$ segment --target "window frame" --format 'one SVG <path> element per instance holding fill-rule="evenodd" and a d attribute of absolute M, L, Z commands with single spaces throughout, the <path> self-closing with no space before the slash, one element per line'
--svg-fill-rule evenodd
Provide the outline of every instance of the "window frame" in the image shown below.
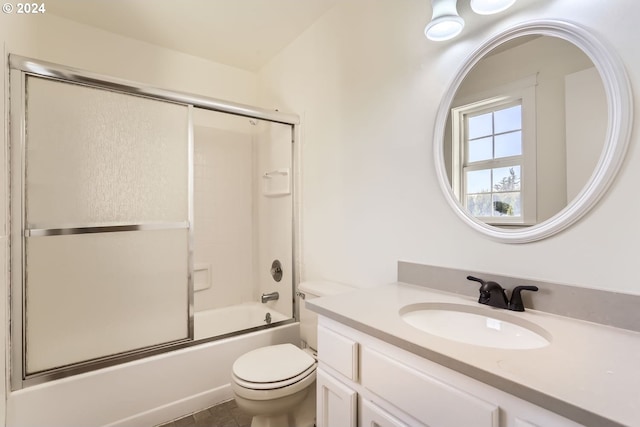
<path fill-rule="evenodd" d="M 537 76 L 534 75 L 505 86 L 464 98 L 455 106 L 451 108 L 452 155 L 451 183 L 454 194 L 462 206 L 466 207 L 465 171 L 501 167 L 514 166 L 514 159 L 521 158 L 520 166 L 521 170 L 521 216 L 517 217 L 501 216 L 473 216 L 478 220 L 491 225 L 512 226 L 529 226 L 537 223 L 537 185 L 536 156 L 537 152 L 536 131 L 536 92 Z M 466 158 L 467 138 L 466 117 L 471 114 L 476 115 L 485 112 L 497 111 L 520 103 L 522 110 L 522 155 L 475 162 L 471 165 L 467 165 Z"/>

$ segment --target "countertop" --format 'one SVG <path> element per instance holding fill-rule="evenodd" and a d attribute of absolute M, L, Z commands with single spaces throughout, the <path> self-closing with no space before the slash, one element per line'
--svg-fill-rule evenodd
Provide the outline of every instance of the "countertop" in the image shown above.
<path fill-rule="evenodd" d="M 483 306 L 473 299 L 420 286 L 399 282 L 372 288 L 360 289 L 337 295 L 306 300 L 307 307 L 321 315 L 327 317 L 442 365 L 589 427 L 633 427 L 640 426 L 640 333 L 533 310 L 520 313 Z M 471 345 L 435 336 L 417 329 L 404 322 L 398 314 L 401 308 L 411 304 L 431 302 L 448 303 L 476 306 L 486 309 L 488 316 L 513 316 L 538 325 L 551 335 L 551 344 L 535 349 L 501 349 Z"/>

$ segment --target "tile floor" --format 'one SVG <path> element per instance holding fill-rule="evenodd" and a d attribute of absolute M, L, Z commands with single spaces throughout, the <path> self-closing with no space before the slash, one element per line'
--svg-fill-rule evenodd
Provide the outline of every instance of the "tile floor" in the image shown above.
<path fill-rule="evenodd" d="M 251 417 L 240 410 L 237 406 L 235 400 L 230 400 L 198 412 L 159 426 L 157 427 L 250 427 L 251 423 Z"/>

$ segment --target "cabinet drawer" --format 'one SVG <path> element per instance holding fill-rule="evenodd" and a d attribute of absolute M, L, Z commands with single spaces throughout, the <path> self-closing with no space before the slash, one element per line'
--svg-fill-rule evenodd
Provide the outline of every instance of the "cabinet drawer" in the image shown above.
<path fill-rule="evenodd" d="M 361 399 L 359 410 L 360 422 L 360 426 L 365 427 L 410 427 L 373 403 L 365 399 Z M 419 427 L 414 425 L 411 427 Z"/>
<path fill-rule="evenodd" d="M 422 372 L 409 367 L 374 350 L 364 347 L 361 351 L 361 381 L 363 386 L 374 393 L 413 417 L 430 426 L 447 427 L 473 426 L 478 427 L 499 427 L 499 407 L 478 398 L 438 380 Z"/>
<path fill-rule="evenodd" d="M 358 343 L 351 339 L 330 330 L 322 326 L 318 326 L 318 358 L 324 363 L 349 379 L 354 381 L 358 381 Z"/>

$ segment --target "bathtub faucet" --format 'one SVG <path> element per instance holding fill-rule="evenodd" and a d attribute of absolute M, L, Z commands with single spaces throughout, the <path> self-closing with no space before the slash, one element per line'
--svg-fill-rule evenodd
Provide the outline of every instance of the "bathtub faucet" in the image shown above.
<path fill-rule="evenodd" d="M 279 294 L 276 290 L 276 292 L 267 293 L 263 293 L 261 297 L 261 302 L 264 303 L 269 302 L 267 301 L 278 300 L 279 298 Z"/>

